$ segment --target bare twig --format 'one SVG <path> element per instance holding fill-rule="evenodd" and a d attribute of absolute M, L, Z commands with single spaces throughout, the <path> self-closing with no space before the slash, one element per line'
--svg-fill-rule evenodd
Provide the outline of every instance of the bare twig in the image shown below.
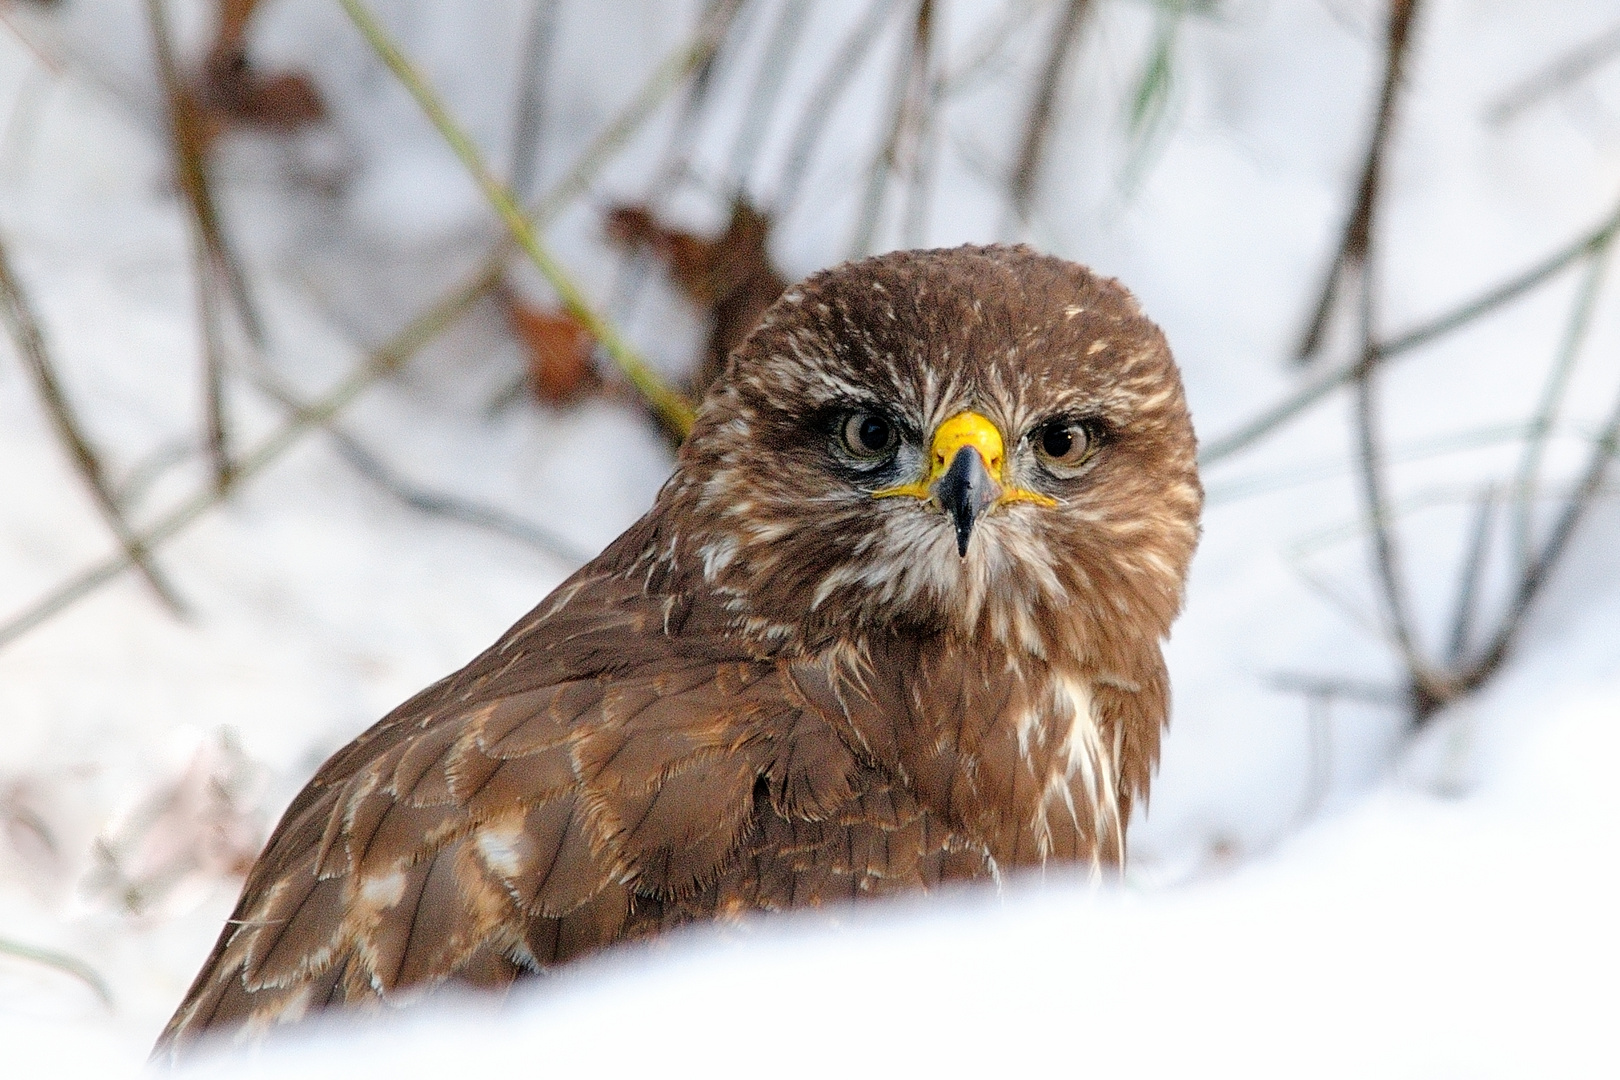
<path fill-rule="evenodd" d="M 54 76 L 60 76 L 68 68 L 62 58 L 28 32 L 13 18 L 12 14 L 4 4 L 0 4 L 0 22 L 24 48 L 32 54 L 36 61 L 44 67 Z"/>
<path fill-rule="evenodd" d="M 128 521 L 109 484 L 102 463 L 77 418 L 55 373 L 40 324 L 12 267 L 3 241 L 0 237 L 0 320 L 4 320 L 18 353 L 30 375 L 57 434 L 94 499 L 96 505 L 131 562 L 137 568 L 159 599 L 175 614 L 183 614 L 185 608 Z"/>
<path fill-rule="evenodd" d="M 1405 697 L 1400 692 L 1373 682 L 1319 676 L 1286 671 L 1273 674 L 1268 681 L 1273 688 L 1284 692 L 1299 693 L 1314 697 L 1345 698 L 1378 705 L 1397 706 L 1405 704 Z"/>
<path fill-rule="evenodd" d="M 1359 476 L 1373 543 L 1373 571 L 1380 588 L 1389 636 L 1415 676 L 1425 668 L 1415 641 L 1411 612 L 1403 577 L 1398 543 L 1394 533 L 1385 486 L 1386 468 L 1378 430 L 1374 379 L 1377 358 L 1372 345 L 1371 309 L 1374 301 L 1370 260 L 1361 264 L 1364 355 L 1363 369 L 1355 381 L 1355 428 Z"/>
<path fill-rule="evenodd" d="M 1205 506 L 1223 505 L 1343 475 L 1354 470 L 1354 464 L 1334 455 L 1309 462 L 1299 462 L 1279 468 L 1225 481 L 1208 483 L 1205 493 Z M 1523 440 L 1529 429 L 1528 423 L 1499 423 L 1464 429 L 1406 443 L 1386 453 L 1386 460 L 1393 465 L 1450 455 Z"/>
<path fill-rule="evenodd" d="M 937 152 L 936 113 L 940 96 L 940 82 L 934 75 L 935 40 L 938 35 L 934 5 L 926 3 L 920 13 L 916 45 L 918 62 L 915 77 L 915 103 L 911 131 L 907 194 L 902 229 L 902 242 L 905 247 L 916 248 L 924 246 Z"/>
<path fill-rule="evenodd" d="M 213 469 L 215 485 L 222 493 L 229 489 L 233 479 L 224 385 L 226 361 L 219 292 L 207 251 L 201 243 L 194 243 L 194 272 L 202 333 L 204 368 L 204 425 L 205 443 Z"/>
<path fill-rule="evenodd" d="M 1532 267 L 1444 313 L 1387 340 L 1379 348 L 1380 358 L 1387 359 L 1420 347 L 1499 309 L 1527 294 L 1585 258 L 1600 253 L 1611 245 L 1620 229 L 1620 203 L 1594 228 Z"/>
<path fill-rule="evenodd" d="M 108 985 L 94 969 L 82 961 L 68 954 L 27 945 L 0 937 L 0 955 L 7 955 L 56 969 L 77 979 L 86 985 L 109 1011 L 114 1008 L 114 1001 Z"/>
<path fill-rule="evenodd" d="M 491 172 L 478 149 L 448 111 L 440 97 L 401 52 L 361 0 L 339 0 L 378 55 L 410 91 L 445 140 L 456 153 L 520 247 L 553 287 L 565 309 L 591 332 L 665 423 L 684 436 L 693 419 L 692 405 L 649 366 L 619 332 L 592 309 L 566 269 L 544 248 L 532 223 L 517 206 L 506 187 Z"/>
<path fill-rule="evenodd" d="M 1529 613 L 1603 485 L 1605 477 L 1620 444 L 1620 395 L 1617 395 L 1609 416 L 1588 460 L 1582 479 L 1534 560 L 1523 573 L 1508 610 L 1486 650 L 1458 681 L 1459 692 L 1466 692 L 1479 686 L 1492 676 L 1506 660 Z M 1419 724 L 1427 717 L 1418 716 Z"/>
<path fill-rule="evenodd" d="M 336 427 L 328 426 L 327 432 L 341 456 L 359 473 L 408 507 L 423 513 L 456 521 L 518 541 L 575 568 L 590 560 L 591 556 L 566 539 L 546 528 L 492 506 L 485 505 L 450 493 L 431 491 L 403 478 L 351 436 Z"/>
<path fill-rule="evenodd" d="M 224 492 L 233 482 L 224 396 L 225 358 L 219 299 L 213 279 L 217 273 L 226 283 L 250 338 L 257 343 L 263 340 L 262 326 L 251 300 L 241 268 L 227 240 L 212 192 L 207 164 L 205 122 L 199 102 L 182 79 L 174 52 L 165 0 L 146 0 L 145 8 L 158 68 L 168 103 L 174 172 L 189 209 L 203 355 L 204 429 L 217 487 Z"/>
<path fill-rule="evenodd" d="M 1390 0 L 1385 52 L 1385 70 L 1374 125 L 1360 173 L 1356 196 L 1336 251 L 1329 264 L 1311 317 L 1295 353 L 1296 361 L 1305 362 L 1319 351 L 1346 277 L 1365 261 L 1379 195 L 1386 149 L 1394 127 L 1394 114 L 1411 40 L 1411 28 L 1421 0 Z"/>
<path fill-rule="evenodd" d="M 509 175 L 509 185 L 516 200 L 525 204 L 532 196 L 536 172 L 540 133 L 544 112 L 544 87 L 551 63 L 561 0 L 531 0 L 530 17 L 518 63 L 519 84 L 515 104 L 514 127 Z"/>
<path fill-rule="evenodd" d="M 727 172 L 728 185 L 736 192 L 746 192 L 748 176 L 765 134 L 766 125 L 777 102 L 809 8 L 809 0 L 785 0 L 762 55 L 759 68 L 730 157 Z"/>
<path fill-rule="evenodd" d="M 1567 324 L 1528 434 L 1520 465 L 1511 490 L 1514 494 L 1514 550 L 1519 573 L 1528 566 L 1533 545 L 1535 492 L 1547 442 L 1556 422 L 1559 409 L 1592 321 L 1607 262 L 1606 249 L 1592 257 L 1577 292 Z"/>
<path fill-rule="evenodd" d="M 750 14 L 760 6 L 743 0 L 707 0 L 700 18 L 699 40 L 707 40 L 709 46 L 697 59 L 687 83 L 687 91 L 678 116 L 669 133 L 659 169 L 651 186 L 653 198 L 690 174 L 692 149 L 699 144 L 696 133 L 712 100 L 722 52 L 734 39 L 746 37 L 748 19 L 742 17 L 745 11 Z"/>
<path fill-rule="evenodd" d="M 379 379 L 387 377 L 459 319 L 501 282 L 513 241 L 508 237 L 499 242 L 483 266 L 369 355 L 341 383 L 303 413 L 293 416 L 235 462 L 238 485 L 265 470 L 306 434 L 323 426 Z M 531 211 L 541 228 L 590 186 L 603 167 L 678 86 L 712 54 L 724 25 L 706 21 L 690 41 L 661 64 L 622 112 L 599 133 L 570 170 Z M 0 625 L 0 649 L 10 644 L 114 580 L 136 563 L 126 550 L 94 564 L 65 581 Z M 190 496 L 136 538 L 142 550 L 152 550 L 189 527 L 223 501 L 223 495 L 212 487 Z M 737 0 L 722 0 L 716 7 L 722 13 Z"/>
<path fill-rule="evenodd" d="M 940 75 L 940 92 L 947 98 L 964 91 L 1003 65 L 1017 62 L 1015 51 L 1010 55 L 1008 47 L 1016 35 L 1042 10 L 1049 4 L 1050 0 L 1007 0 L 1001 17 L 978 34 L 975 40 L 964 47 L 965 59 Z"/>
<path fill-rule="evenodd" d="M 290 418 L 236 461 L 236 483 L 241 483 L 263 471 L 308 432 L 323 426 L 377 380 L 397 370 L 404 362 L 461 317 L 491 287 L 486 276 L 476 278 L 449 295 L 373 353 L 322 399 Z M 134 564 L 127 550 L 113 555 L 70 578 L 0 626 L 0 649 L 120 576 Z M 226 495 L 211 485 L 188 498 L 136 537 L 141 550 L 150 551 L 185 529 L 225 500 Z"/>
<path fill-rule="evenodd" d="M 406 506 L 429 515 L 447 518 L 510 538 L 535 548 L 573 567 L 582 565 L 591 558 L 566 539 L 544 527 L 503 511 L 454 494 L 432 491 L 402 477 L 358 440 L 338 426 L 331 416 L 322 425 L 339 453 L 356 471 Z M 261 365 L 250 370 L 249 376 L 259 389 L 294 417 L 308 413 L 309 409 L 273 372 Z"/>
<path fill-rule="evenodd" d="M 1391 517 L 1404 518 L 1438 508 L 1461 508 L 1469 512 L 1477 509 L 1480 492 L 1479 483 L 1454 482 L 1432 485 L 1405 493 L 1391 504 Z M 1288 557 L 1291 561 L 1304 560 L 1332 547 L 1369 536 L 1365 514 L 1358 509 L 1356 516 L 1314 530 L 1288 547 Z M 1578 488 L 1578 482 L 1556 485 L 1547 485 L 1539 495 L 1544 500 L 1555 501 L 1561 506 Z M 1593 498 L 1611 499 L 1620 498 L 1620 485 L 1606 481 L 1593 494 Z M 1600 433 L 1594 433 L 1589 443 L 1596 446 Z"/>
<path fill-rule="evenodd" d="M 1461 663 L 1467 652 L 1479 606 L 1479 588 L 1488 554 L 1492 523 L 1495 517 L 1497 493 L 1494 486 L 1486 489 L 1481 495 L 1462 569 L 1446 655 L 1448 666 L 1454 668 Z"/>
<path fill-rule="evenodd" d="M 1080 38 L 1091 0 L 1067 0 L 1058 20 L 1026 120 L 1018 158 L 1011 178 L 1010 191 L 1011 202 L 1020 222 L 1028 221 L 1039 174 L 1049 136 L 1057 98 Z"/>
<path fill-rule="evenodd" d="M 1620 231 L 1620 204 L 1598 225 L 1528 269 L 1462 303 L 1379 344 L 1376 350 L 1380 364 L 1411 352 L 1492 313 L 1545 284 L 1582 259 L 1606 248 Z M 1316 377 L 1275 406 L 1271 407 L 1233 432 L 1208 444 L 1200 454 L 1200 464 L 1206 467 L 1239 451 L 1267 436 L 1356 377 L 1365 365 L 1365 357 L 1359 356 Z"/>
<path fill-rule="evenodd" d="M 897 7 L 896 0 L 874 0 L 864 17 L 843 41 L 820 81 L 808 96 L 806 105 L 794 133 L 781 175 L 778 180 L 770 214 L 773 219 L 781 220 L 792 206 L 808 172 L 810 160 L 843 92 L 854 82 L 854 75 L 871 48 L 879 39 L 889 17 Z"/>
<path fill-rule="evenodd" d="M 919 0 L 909 44 L 901 48 L 892 88 L 891 123 L 883 145 L 871 164 L 851 248 L 852 254 L 858 256 L 870 252 L 877 230 L 889 179 L 900 163 L 905 142 L 914 133 L 920 94 L 926 93 L 926 73 L 933 21 L 933 0 Z"/>
<path fill-rule="evenodd" d="M 1486 112 L 1487 121 L 1494 124 L 1506 123 L 1523 111 L 1585 77 L 1620 54 L 1620 25 L 1616 25 L 1564 54 L 1550 64 L 1516 84 L 1500 96 Z"/>
<path fill-rule="evenodd" d="M 1387 627 L 1376 615 L 1365 612 L 1344 592 L 1305 566 L 1301 552 L 1290 552 L 1288 558 L 1289 566 L 1308 589 L 1346 618 L 1349 622 L 1365 631 L 1372 637 L 1380 641 L 1391 644 Z"/>

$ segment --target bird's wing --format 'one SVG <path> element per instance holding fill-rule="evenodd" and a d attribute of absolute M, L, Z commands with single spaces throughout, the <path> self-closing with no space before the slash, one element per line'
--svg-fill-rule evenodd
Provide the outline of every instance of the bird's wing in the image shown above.
<path fill-rule="evenodd" d="M 616 575 L 584 575 L 561 589 L 469 666 L 407 702 L 328 761 L 287 811 L 249 877 L 233 918 L 159 1043 L 159 1054 L 212 1028 L 262 1029 L 338 1002 L 375 999 L 450 978 L 495 985 L 637 932 L 638 906 L 655 910 L 714 889 L 714 879 L 748 837 L 761 804 L 802 822 L 824 819 L 851 801 L 859 764 L 797 683 L 790 662 L 741 655 L 717 634 L 679 632 L 701 620 Z"/>

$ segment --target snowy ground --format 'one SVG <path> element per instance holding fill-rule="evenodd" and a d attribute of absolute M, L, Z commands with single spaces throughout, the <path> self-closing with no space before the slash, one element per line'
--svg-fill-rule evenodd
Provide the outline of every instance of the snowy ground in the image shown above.
<path fill-rule="evenodd" d="M 1056 879 L 902 908 L 708 934 L 581 967 L 490 1017 L 472 1007 L 272 1050 L 218 1075 L 312 1076 L 389 1066 L 407 1076 L 465 1067 L 474 1044 L 491 1064 L 610 1074 L 1029 1069 L 1151 1075 L 1601 1076 L 1620 1072 L 1613 1027 L 1620 798 L 1607 773 L 1620 748 L 1620 507 L 1600 499 L 1503 679 L 1406 746 L 1396 712 L 1342 702 L 1321 713 L 1272 685 L 1279 671 L 1388 681 L 1394 668 L 1382 644 L 1303 581 L 1302 564 L 1372 612 L 1341 398 L 1333 398 L 1263 445 L 1209 469 L 1205 539 L 1170 653 L 1178 703 L 1150 813 L 1132 825 L 1133 870 L 1120 890 Z M 324 756 L 401 699 L 474 655 L 569 571 L 568 559 L 401 507 L 313 436 L 160 554 L 193 614 L 177 622 L 129 577 L 0 651 L 0 938 L 75 955 L 107 980 L 112 1008 L 61 971 L 0 955 L 0 1042 L 7 1075 L 131 1075 L 184 989 L 235 897 L 229 867 Z M 1346 180 L 1362 148 L 1382 7 L 1367 0 L 1240 2 L 1183 28 L 1169 133 L 1127 198 L 1118 102 L 1152 31 L 1148 7 L 1115 0 L 1084 55 L 1074 100 L 1096 103 L 1064 122 L 1029 240 L 1122 277 L 1169 333 L 1205 440 L 1228 431 L 1299 382 L 1282 361 L 1339 224 Z M 169 187 L 139 5 L 129 0 L 72 0 L 46 23 L 0 4 L 62 72 L 0 30 L 0 232 L 45 321 L 71 393 L 121 477 L 196 432 L 198 367 L 184 219 Z M 313 397 L 474 260 L 494 231 L 456 167 L 329 3 L 281 0 L 265 8 L 264 55 L 313 70 L 334 106 L 335 129 L 294 147 L 233 143 L 223 161 L 231 211 L 271 327 L 270 364 Z M 1505 87 L 1613 22 L 1611 4 L 1448 0 L 1426 11 L 1404 132 L 1393 160 L 1385 325 L 1406 327 L 1539 259 L 1608 213 L 1620 184 L 1620 61 L 1504 125 L 1480 119 Z M 567 413 L 485 407 L 520 362 L 494 311 L 482 311 L 343 416 L 343 426 L 416 482 L 497 504 L 593 552 L 646 508 L 670 464 L 660 439 L 632 410 L 601 402 Z M 1527 418 L 1576 283 L 1571 279 L 1394 370 L 1383 385 L 1423 633 L 1438 639 L 1469 511 L 1457 494 L 1510 471 L 1517 446 L 1491 433 Z M 8 344 L 0 345 L 0 619 L 107 552 L 106 533 L 54 441 Z M 691 4 L 569 4 L 542 173 L 554 178 L 690 24 Z M 380 5 L 486 147 L 504 147 L 522 2 Z M 926 244 L 1006 237 L 986 165 L 1008 159 L 1005 116 L 1022 107 L 1027 83 L 995 71 L 951 108 Z M 596 229 L 601 205 L 642 193 L 664 143 L 649 133 L 551 233 L 561 254 L 664 367 L 691 355 L 700 329 L 668 295 L 632 304 Z M 775 256 L 795 276 L 843 257 L 883 79 L 872 76 L 779 233 Z M 1605 293 L 1549 463 L 1567 477 L 1620 380 L 1620 305 Z M 136 504 L 147 521 L 203 480 L 195 452 L 158 476 Z M 952 52 L 966 54 L 999 5 L 943 5 Z M 853 4 L 807 24 L 807 55 L 826 54 L 861 10 Z M 194 839 L 211 854 L 173 882 L 162 878 L 164 836 Z M 700 132 L 699 171 L 723 188 L 730 132 Z M 246 389 L 232 402 L 247 440 L 280 417 Z M 684 190 L 672 205 L 697 225 L 718 219 L 714 193 Z M 313 171 L 343 180 L 340 197 L 315 197 L 296 179 Z M 152 827 L 154 794 L 184 796 Z M 784 101 L 815 77 L 790 70 Z"/>

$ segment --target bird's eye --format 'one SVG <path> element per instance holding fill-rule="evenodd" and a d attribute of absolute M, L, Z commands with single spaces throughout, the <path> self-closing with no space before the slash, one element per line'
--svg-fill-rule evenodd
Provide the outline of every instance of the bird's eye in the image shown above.
<path fill-rule="evenodd" d="M 1038 456 L 1047 467 L 1060 476 L 1070 475 L 1089 458 L 1094 447 L 1094 440 L 1085 422 L 1072 418 L 1050 421 L 1035 432 L 1033 440 Z"/>
<path fill-rule="evenodd" d="M 895 427 L 886 417 L 874 412 L 857 411 L 849 415 L 844 421 L 841 431 L 844 448 L 856 458 L 871 459 L 882 456 L 892 449 L 896 441 Z"/>

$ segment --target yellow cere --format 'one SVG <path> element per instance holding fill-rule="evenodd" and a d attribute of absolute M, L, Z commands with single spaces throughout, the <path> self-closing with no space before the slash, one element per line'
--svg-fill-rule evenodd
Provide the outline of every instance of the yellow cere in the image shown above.
<path fill-rule="evenodd" d="M 978 451 L 987 471 L 1000 482 L 1003 463 L 1004 445 L 1001 434 L 992 422 L 976 412 L 968 411 L 958 414 L 945 421 L 936 431 L 932 445 L 930 481 L 936 480 L 947 471 L 956 454 L 962 447 L 971 446 Z"/>
<path fill-rule="evenodd" d="M 906 495 L 925 500 L 932 499 L 931 486 L 947 472 L 957 453 L 964 447 L 971 447 L 977 451 L 988 472 L 1004 489 L 993 505 L 1024 501 L 1044 505 L 1056 505 L 1056 501 L 1044 494 L 1007 486 L 1003 473 L 1005 465 L 1004 441 L 999 429 L 988 419 L 975 411 L 964 411 L 944 421 L 936 431 L 932 442 L 928 474 L 923 480 L 874 492 L 873 496 L 878 498 Z"/>

